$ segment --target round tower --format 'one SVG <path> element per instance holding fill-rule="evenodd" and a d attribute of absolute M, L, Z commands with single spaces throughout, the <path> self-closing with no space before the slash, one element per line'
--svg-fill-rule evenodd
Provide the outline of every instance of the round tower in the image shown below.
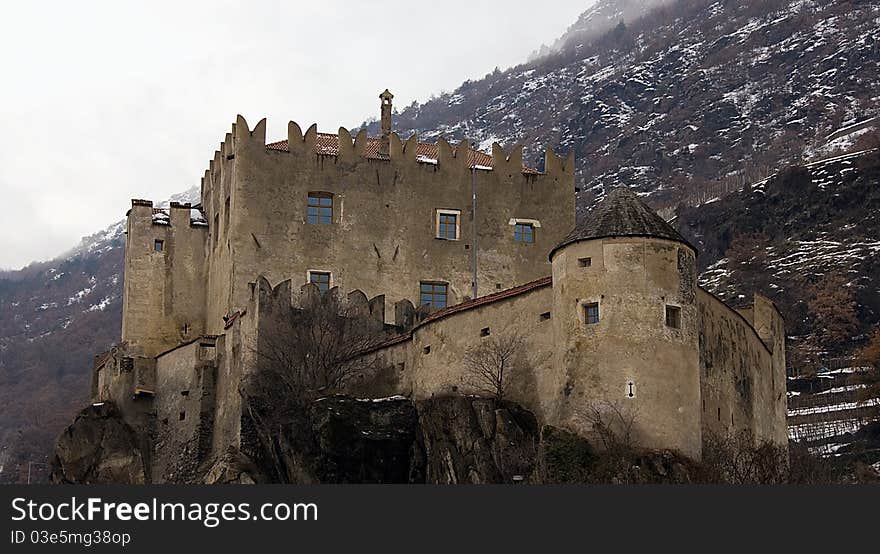
<path fill-rule="evenodd" d="M 557 401 L 552 408 L 559 423 L 594 436 L 598 425 L 610 426 L 618 436 L 630 430 L 633 442 L 642 447 L 675 450 L 697 460 L 701 454 L 701 425 L 698 311 L 696 303 L 695 248 L 629 190 L 622 188 L 611 191 L 550 254 L 553 274 L 553 322 L 556 339 Z"/>

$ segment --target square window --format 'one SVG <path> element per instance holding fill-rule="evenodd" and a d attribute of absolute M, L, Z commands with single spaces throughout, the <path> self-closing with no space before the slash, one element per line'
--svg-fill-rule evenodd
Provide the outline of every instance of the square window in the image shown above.
<path fill-rule="evenodd" d="M 331 193 L 321 192 L 309 192 L 307 200 L 307 222 L 310 224 L 332 224 L 333 210 L 333 199 Z"/>
<path fill-rule="evenodd" d="M 585 323 L 589 325 L 590 324 L 595 324 L 599 323 L 599 303 L 591 303 L 584 306 L 585 314 Z"/>
<path fill-rule="evenodd" d="M 447 240 L 458 240 L 459 220 L 460 212 L 451 210 L 438 210 L 436 218 L 436 238 Z"/>
<path fill-rule="evenodd" d="M 331 272 L 309 271 L 309 282 L 316 285 L 320 292 L 325 292 L 330 289 L 331 277 Z"/>
<path fill-rule="evenodd" d="M 490 328 L 488 327 L 481 329 L 480 334 L 481 337 L 485 337 L 490 335 Z"/>
<path fill-rule="evenodd" d="M 551 319 L 551 312 L 547 312 L 540 314 L 540 321 L 547 321 Z"/>
<path fill-rule="evenodd" d="M 665 323 L 667 327 L 678 329 L 681 327 L 681 308 L 676 306 L 668 305 L 667 304 L 665 314 Z"/>
<path fill-rule="evenodd" d="M 514 237 L 515 241 L 527 243 L 534 243 L 534 224 L 518 223 L 514 225 Z"/>
<path fill-rule="evenodd" d="M 579 258 L 578 261 L 580 267 L 584 268 L 591 267 L 592 263 L 592 261 L 590 257 L 585 257 L 587 258 Z"/>
<path fill-rule="evenodd" d="M 447 307 L 448 289 L 447 283 L 425 282 L 420 282 L 420 304 L 429 306 L 434 309 L 442 309 Z"/>
<path fill-rule="evenodd" d="M 156 239 L 154 242 L 154 250 L 157 252 L 162 252 L 164 249 L 164 242 L 165 241 Z"/>

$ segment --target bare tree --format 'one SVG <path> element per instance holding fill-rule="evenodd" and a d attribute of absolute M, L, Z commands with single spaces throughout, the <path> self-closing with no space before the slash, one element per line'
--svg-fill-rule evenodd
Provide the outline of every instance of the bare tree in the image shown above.
<path fill-rule="evenodd" d="M 257 440 L 259 464 L 278 482 L 309 482 L 308 454 L 314 447 L 308 417 L 309 404 L 319 397 L 343 392 L 346 384 L 358 376 L 366 374 L 375 368 L 376 358 L 368 353 L 385 338 L 376 323 L 339 303 L 334 295 L 325 293 L 304 309 L 285 307 L 266 314 L 267 324 L 261 325 L 256 344 L 248 345 L 254 355 L 256 367 L 246 375 L 240 388 L 244 412 Z"/>
<path fill-rule="evenodd" d="M 468 349 L 464 356 L 464 368 L 469 384 L 481 393 L 490 395 L 497 400 L 503 400 L 507 394 L 510 381 L 513 375 L 522 368 L 517 365 L 524 363 L 526 342 L 522 335 L 516 332 L 505 332 L 498 335 L 493 335 L 485 339 L 479 344 Z"/>
<path fill-rule="evenodd" d="M 337 301 L 334 295 L 325 293 L 310 306 L 304 309 L 291 308 L 280 314 L 274 314 L 272 324 L 261 327 L 257 346 L 253 346 L 258 367 L 257 376 L 273 375 L 286 393 L 295 393 L 302 397 L 338 393 L 353 378 L 363 374 L 373 368 L 373 357 L 364 354 L 378 344 L 384 336 L 368 321 Z"/>

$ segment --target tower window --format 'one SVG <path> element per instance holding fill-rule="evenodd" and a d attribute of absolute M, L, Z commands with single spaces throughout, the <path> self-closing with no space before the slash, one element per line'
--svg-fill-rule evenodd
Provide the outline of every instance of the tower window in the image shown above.
<path fill-rule="evenodd" d="M 533 224 L 517 223 L 514 227 L 514 237 L 515 241 L 527 243 L 534 243 L 534 239 L 535 233 Z"/>
<path fill-rule="evenodd" d="M 164 241 L 162 240 L 156 239 L 154 242 L 154 250 L 157 252 L 162 252 L 164 249 Z"/>
<path fill-rule="evenodd" d="M 592 263 L 592 261 L 590 257 L 586 257 L 584 258 L 579 258 L 578 261 L 579 267 L 586 268 L 591 267 Z"/>
<path fill-rule="evenodd" d="M 436 238 L 446 240 L 458 240 L 459 236 L 460 210 L 437 210 L 436 215 Z"/>
<path fill-rule="evenodd" d="M 585 314 L 585 323 L 589 325 L 590 324 L 595 324 L 599 323 L 599 303 L 591 303 L 584 306 Z"/>
<path fill-rule="evenodd" d="M 541 314 L 540 315 L 540 321 L 547 321 L 551 319 L 551 312 L 545 312 Z"/>
<path fill-rule="evenodd" d="M 490 335 L 490 328 L 488 327 L 481 329 L 480 334 L 481 337 L 485 337 Z"/>
<path fill-rule="evenodd" d="M 310 224 L 331 224 L 333 213 L 333 194 L 324 192 L 309 192 L 307 202 L 307 222 Z"/>
<path fill-rule="evenodd" d="M 448 291 L 448 285 L 445 283 L 429 282 L 420 282 L 420 304 L 428 306 L 435 309 L 441 309 L 447 307 Z"/>
<path fill-rule="evenodd" d="M 681 325 L 681 308 L 677 306 L 667 305 L 665 315 L 665 322 L 666 326 L 672 328 L 676 329 L 680 329 Z"/>
<path fill-rule="evenodd" d="M 308 271 L 309 283 L 316 285 L 320 292 L 324 292 L 330 289 L 331 283 L 331 272 L 313 271 Z"/>

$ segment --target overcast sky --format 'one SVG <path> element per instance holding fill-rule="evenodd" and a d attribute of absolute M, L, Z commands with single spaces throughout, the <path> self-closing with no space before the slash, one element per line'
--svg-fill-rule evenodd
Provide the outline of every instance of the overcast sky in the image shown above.
<path fill-rule="evenodd" d="M 238 112 L 252 125 L 267 116 L 269 140 L 286 139 L 287 120 L 295 120 L 304 128 L 316 121 L 321 131 L 335 132 L 340 125 L 350 127 L 378 114 L 378 92 L 390 87 L 398 107 L 456 88 L 464 79 L 481 77 L 498 65 L 503 69 L 524 61 L 531 51 L 559 36 L 594 0 L 556 0 L 552 2 L 480 0 L 410 1 L 327 0 L 270 2 L 100 1 L 4 2 L 0 31 L 0 122 L 0 268 L 17 268 L 31 261 L 51 258 L 74 246 L 80 238 L 123 218 L 133 196 L 159 200 L 196 185 Z"/>

